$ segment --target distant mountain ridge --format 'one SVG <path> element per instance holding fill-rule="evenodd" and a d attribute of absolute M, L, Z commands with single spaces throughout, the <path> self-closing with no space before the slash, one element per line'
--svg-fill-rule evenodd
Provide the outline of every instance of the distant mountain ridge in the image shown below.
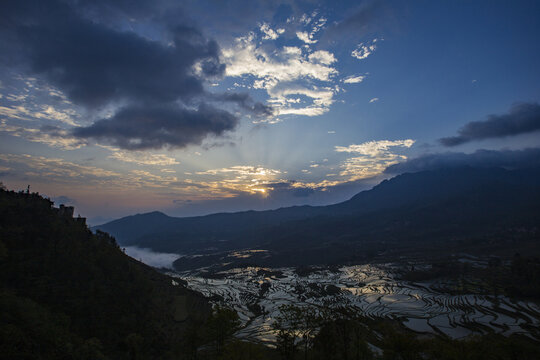
<path fill-rule="evenodd" d="M 499 168 L 480 168 L 462 167 L 403 174 L 382 182 L 370 190 L 360 192 L 345 202 L 326 206 L 298 206 L 265 211 L 250 211 L 183 218 L 174 218 L 158 212 L 130 216 L 96 227 L 115 236 L 122 244 L 148 247 L 158 251 L 172 251 L 184 253 L 211 250 L 227 250 L 257 247 L 276 248 L 275 243 L 287 248 L 295 245 L 318 246 L 326 241 L 343 238 L 382 237 L 394 227 L 387 224 L 412 217 L 416 227 L 414 236 L 431 227 L 447 231 L 450 238 L 460 232 L 448 229 L 448 223 L 465 221 L 471 235 L 484 228 L 496 228 L 505 218 L 512 219 L 514 225 L 529 224 L 540 217 L 540 169 L 507 170 Z M 411 235 L 406 232 L 402 234 L 404 242 Z M 300 238 L 291 238 L 289 234 L 297 234 Z M 463 214 L 468 214 L 469 220 L 463 218 Z M 390 237 L 401 235 L 397 232 Z M 478 224 L 471 223 L 475 218 Z"/>

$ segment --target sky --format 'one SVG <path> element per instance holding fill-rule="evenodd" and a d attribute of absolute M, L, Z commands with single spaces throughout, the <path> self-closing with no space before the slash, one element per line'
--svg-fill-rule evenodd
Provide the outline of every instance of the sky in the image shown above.
<path fill-rule="evenodd" d="M 443 166 L 500 166 L 511 168 L 540 165 L 540 1 L 327 1 L 95 0 L 5 0 L 0 5 L 0 180 L 8 189 L 36 191 L 59 203 L 71 205 L 93 225 L 124 216 L 157 210 L 172 216 L 191 216 L 227 211 L 272 209 L 292 205 L 320 205 L 341 202 L 385 179 L 403 172 L 427 170 Z"/>

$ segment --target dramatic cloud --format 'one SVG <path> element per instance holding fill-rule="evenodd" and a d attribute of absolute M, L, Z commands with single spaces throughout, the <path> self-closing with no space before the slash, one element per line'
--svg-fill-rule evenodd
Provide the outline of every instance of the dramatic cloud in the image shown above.
<path fill-rule="evenodd" d="M 208 134 L 218 136 L 227 131 L 234 129 L 238 121 L 236 117 L 225 111 L 216 109 L 208 105 L 203 104 L 197 109 L 191 110 L 173 106 L 165 107 L 129 107 L 121 109 L 111 118 L 99 120 L 89 127 L 74 129 L 73 134 L 80 138 L 92 138 L 104 141 L 118 147 L 130 150 L 157 149 L 167 146 L 173 148 L 181 148 L 191 144 L 201 144 Z"/>
<path fill-rule="evenodd" d="M 443 138 L 439 140 L 444 146 L 455 146 L 472 141 L 493 138 L 497 138 L 527 133 L 540 130 L 540 104 L 536 103 L 519 103 L 513 105 L 507 114 L 499 115 L 489 115 L 485 121 L 475 121 L 467 124 L 459 130 L 457 136 Z"/>
<path fill-rule="evenodd" d="M 259 166 L 242 166 L 238 165 L 227 168 L 209 170 L 202 172 L 198 172 L 198 174 L 209 174 L 213 175 L 220 174 L 232 173 L 240 176 L 240 178 L 245 179 L 249 177 L 258 176 L 271 176 L 276 175 L 282 173 L 278 170 L 273 169 L 269 169 Z"/>
<path fill-rule="evenodd" d="M 87 127 L 74 129 L 74 134 L 80 138 L 91 138 L 127 149 L 139 149 L 169 147 L 182 147 L 192 144 L 199 144 L 208 135 L 219 136 L 236 125 L 237 118 L 224 110 L 219 110 L 204 104 L 213 101 L 213 97 L 204 91 L 204 81 L 224 75 L 225 66 L 219 59 L 220 50 L 216 42 L 205 38 L 199 30 L 180 21 L 166 21 L 160 25 L 164 34 L 159 39 L 121 27 L 121 14 L 130 15 L 133 10 L 141 16 L 145 7 L 126 3 L 110 5 L 105 2 L 76 7 L 76 2 L 49 1 L 45 7 L 38 1 L 5 1 L 0 8 L 0 38 L 1 44 L 0 64 L 38 76 L 57 88 L 71 101 L 90 110 L 107 108 L 116 113 Z M 49 105 L 37 115 L 55 119 L 74 126 L 71 114 L 62 113 Z M 256 116 L 267 116 L 271 112 L 264 105 L 243 99 L 238 105 Z M 4 108 L 0 109 L 6 116 L 22 118 L 31 115 L 36 117 L 36 112 L 28 114 L 26 108 Z M 106 16 L 118 16 L 110 23 L 95 15 L 103 11 Z"/>
<path fill-rule="evenodd" d="M 395 163 L 397 158 L 405 159 L 405 157 L 390 153 L 381 148 L 377 154 L 373 156 L 369 155 L 345 160 L 339 166 L 343 171 L 339 174 L 328 174 L 326 179 L 315 181 L 294 179 L 289 178 L 286 171 L 256 166 L 241 165 L 198 172 L 193 175 L 197 177 L 197 183 L 207 190 L 212 189 L 223 198 L 236 198 L 240 199 L 257 194 L 256 198 L 264 198 L 268 205 L 273 201 L 290 201 L 294 204 L 294 198 L 318 197 L 322 193 L 328 194 L 342 187 L 352 186 L 359 181 L 373 178 L 381 175 L 386 167 L 391 163 Z M 313 163 L 308 167 L 319 172 L 324 172 L 333 165 L 329 166 Z M 307 170 L 302 170 L 303 177 L 312 173 Z M 358 163 L 362 162 L 361 169 Z"/>
<path fill-rule="evenodd" d="M 240 93 L 228 92 L 221 94 L 210 94 L 211 98 L 217 101 L 235 103 L 248 114 L 256 118 L 262 119 L 266 119 L 274 115 L 274 110 L 271 106 L 265 105 L 259 102 L 255 102 L 247 93 Z"/>
<path fill-rule="evenodd" d="M 478 150 L 472 154 L 458 153 L 442 153 L 425 155 L 396 164 L 389 166 L 384 173 L 396 174 L 408 172 L 415 172 L 445 168 L 469 166 L 474 167 L 501 167 L 511 169 L 540 166 L 540 148 L 532 148 L 521 150 L 502 150 L 498 151 L 492 150 Z"/>
<path fill-rule="evenodd" d="M 214 179 L 200 181 L 208 187 L 223 188 L 238 192 L 246 192 L 252 194 L 259 193 L 266 195 L 268 190 L 273 190 L 271 184 L 283 182 L 283 180 L 277 178 L 282 172 L 275 169 L 270 169 L 259 166 L 238 165 L 227 168 L 215 169 L 199 172 L 196 175 L 211 175 Z"/>
<path fill-rule="evenodd" d="M 407 158 L 405 155 L 395 153 L 392 149 L 396 147 L 401 148 L 409 148 L 416 142 L 411 139 L 392 141 L 388 140 L 372 141 L 363 143 L 358 145 L 354 144 L 346 147 L 340 146 L 335 147 L 335 152 L 351 153 L 356 155 L 345 160 L 341 165 L 342 169 L 339 176 L 346 177 L 347 181 L 353 181 L 361 179 L 370 178 L 382 174 L 387 167 Z"/>
<path fill-rule="evenodd" d="M 333 76 L 337 74 L 337 70 L 327 65 L 335 61 L 334 56 L 325 51 L 317 54 L 309 58 L 310 54 L 297 47 L 284 47 L 279 51 L 270 55 L 264 48 L 257 46 L 256 36 L 253 33 L 245 37 L 238 38 L 234 47 L 223 50 L 224 59 L 227 65 L 226 72 L 226 76 L 236 77 L 240 77 L 244 75 L 251 75 L 263 81 L 255 83 L 254 87 L 259 88 L 263 88 L 274 85 L 278 82 L 284 82 L 297 80 L 303 78 L 323 81 L 327 81 Z M 326 61 L 321 62 L 321 59 L 326 59 Z"/>
<path fill-rule="evenodd" d="M 204 38 L 197 29 L 180 25 L 170 29 L 171 45 L 150 40 L 132 32 L 120 32 L 85 19 L 64 3 L 50 1 L 45 8 L 38 3 L 24 2 L 11 2 L 5 7 L 7 24 L 14 24 L 11 28 L 3 29 L 18 40 L 15 45 L 2 44 L 13 52 L 18 51 L 18 56 L 12 53 L 35 73 L 46 77 L 50 82 L 64 91 L 71 100 L 89 106 L 97 106 L 114 100 L 161 101 L 174 101 L 180 97 L 184 98 L 203 93 L 201 81 L 192 73 L 192 68 L 197 62 L 202 62 L 201 69 L 205 75 L 220 75 L 224 70 L 224 66 L 218 62 L 219 49 L 217 43 Z"/>
<path fill-rule="evenodd" d="M 336 146 L 335 149 L 338 152 L 357 153 L 362 155 L 366 155 L 374 157 L 387 153 L 391 147 L 404 147 L 408 148 L 412 146 L 415 141 L 411 139 L 404 140 L 397 140 L 393 141 L 389 140 L 371 141 L 363 143 L 358 145 L 354 144 L 346 147 L 340 146 Z"/>
<path fill-rule="evenodd" d="M 241 193 L 236 196 L 217 200 L 213 199 L 198 201 L 193 201 L 178 203 L 174 209 L 169 209 L 168 212 L 177 216 L 183 216 L 204 215 L 217 212 L 246 211 L 246 209 L 259 210 L 275 209 L 280 207 L 311 204 L 309 205 L 325 205 L 347 200 L 360 191 L 370 188 L 376 184 L 378 179 L 366 179 L 353 182 L 342 183 L 331 187 L 324 187 L 316 188 L 294 182 L 275 183 L 271 185 L 273 190 L 266 192 L 267 196 L 255 196 L 249 193 Z"/>
<path fill-rule="evenodd" d="M 334 95 L 340 88 L 333 84 L 333 79 L 338 73 L 334 66 L 337 61 L 333 53 L 325 50 L 312 51 L 307 44 L 301 47 L 287 46 L 276 48 L 262 44 L 258 39 L 267 37 L 265 32 L 258 35 L 252 32 L 245 36 L 236 39 L 234 46 L 223 49 L 223 62 L 227 64 L 226 75 L 231 77 L 240 78 L 243 82 L 242 86 L 255 89 L 265 89 L 269 97 L 268 103 L 272 104 L 274 115 L 295 115 L 316 116 L 326 113 L 333 102 Z M 325 19 L 319 18 L 312 26 L 310 34 L 315 35 L 325 23 Z M 261 121 L 271 122 L 276 120 L 269 117 Z"/>

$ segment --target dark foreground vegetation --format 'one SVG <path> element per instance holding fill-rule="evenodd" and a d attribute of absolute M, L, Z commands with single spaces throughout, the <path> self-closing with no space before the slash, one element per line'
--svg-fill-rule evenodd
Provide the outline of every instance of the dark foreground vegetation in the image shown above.
<path fill-rule="evenodd" d="M 33 193 L 6 191 L 2 189 L 0 195 L 0 356 L 4 359 L 160 359 L 177 358 L 186 353 L 187 344 L 184 333 L 194 324 L 205 322 L 212 309 L 204 297 L 179 285 L 173 286 L 170 278 L 141 263 L 126 256 L 112 237 L 102 231 L 92 235 L 83 221 L 56 209 L 49 200 Z"/>
<path fill-rule="evenodd" d="M 297 308 L 293 306 L 283 306 L 276 326 L 278 333 L 278 350 L 284 359 L 323 359 L 334 360 L 349 359 L 353 360 L 378 359 L 406 360 L 411 359 L 534 359 L 540 358 L 540 345 L 526 337 L 515 336 L 507 337 L 491 333 L 462 340 L 453 340 L 446 337 L 437 335 L 421 337 L 402 326 L 398 321 L 387 319 L 370 319 L 351 312 L 346 309 L 316 311 Z"/>
<path fill-rule="evenodd" d="M 238 318 L 235 312 L 229 309 L 217 307 L 203 327 L 191 327 L 186 334 L 187 340 L 191 347 L 185 355 L 190 359 L 257 360 L 367 360 L 373 359 L 392 360 L 440 360 L 484 359 L 489 360 L 530 360 L 540 358 L 540 344 L 524 336 L 513 336 L 507 337 L 490 332 L 483 335 L 455 341 L 443 335 L 419 335 L 406 328 L 396 319 L 369 319 L 347 309 L 325 309 L 303 308 L 284 304 L 280 309 L 280 314 L 273 325 L 277 335 L 275 347 L 268 347 L 261 344 L 241 340 L 231 336 L 238 328 Z"/>
<path fill-rule="evenodd" d="M 540 359 L 540 344 L 524 336 L 514 336 L 506 337 L 492 333 L 460 340 L 454 340 L 441 335 L 426 335 L 420 336 L 402 326 L 397 320 L 384 319 L 370 319 L 353 313 L 345 309 L 330 310 L 326 309 L 301 308 L 289 305 L 282 306 L 274 327 L 277 332 L 276 348 L 272 349 L 261 345 L 228 337 L 222 346 L 204 348 L 191 354 L 193 359 L 268 360 L 366 360 L 370 359 L 397 360 L 414 360 L 418 359 L 433 360 L 455 360 L 470 359 L 509 360 Z M 235 325 L 234 315 L 218 315 L 231 310 L 220 309 L 212 317 L 221 328 L 231 330 Z"/>
<path fill-rule="evenodd" d="M 35 193 L 7 191 L 0 189 L 0 354 L 2 359 L 259 359 L 488 359 L 540 359 L 540 344 L 524 337 L 505 337 L 492 333 L 459 341 L 436 335 L 418 335 L 403 327 L 398 320 L 369 319 L 343 309 L 330 311 L 326 309 L 311 310 L 284 306 L 274 325 L 277 335 L 276 348 L 240 340 L 233 336 L 240 326 L 236 312 L 226 308 L 216 307 L 212 310 L 206 299 L 166 276 L 126 256 L 113 237 L 103 232 L 91 233 L 82 220 L 53 207 L 53 203 Z M 538 291 L 524 287 L 527 276 L 536 276 L 536 264 L 516 258 L 512 264 L 520 291 Z"/>

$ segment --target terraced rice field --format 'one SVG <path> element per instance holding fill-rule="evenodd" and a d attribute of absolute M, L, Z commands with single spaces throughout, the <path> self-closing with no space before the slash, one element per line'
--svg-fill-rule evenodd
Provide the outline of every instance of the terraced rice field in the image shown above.
<path fill-rule="evenodd" d="M 514 302 L 504 296 L 462 295 L 451 295 L 439 291 L 436 283 L 413 283 L 397 280 L 399 267 L 389 265 L 362 265 L 342 267 L 337 271 L 322 270 L 300 277 L 292 268 L 264 269 L 254 267 L 230 270 L 218 274 L 223 278 L 213 279 L 202 278 L 193 273 L 171 274 L 187 281 L 189 287 L 206 295 L 235 308 L 238 312 L 244 325 L 237 336 L 265 343 L 273 343 L 274 335 L 271 327 L 281 304 L 293 304 L 298 306 L 329 307 L 345 306 L 355 310 L 359 313 L 371 318 L 391 318 L 400 320 L 405 326 L 419 333 L 436 333 L 459 339 L 475 333 L 480 334 L 493 331 L 507 335 L 514 333 L 521 333 L 540 341 L 540 307 L 531 302 Z"/>

